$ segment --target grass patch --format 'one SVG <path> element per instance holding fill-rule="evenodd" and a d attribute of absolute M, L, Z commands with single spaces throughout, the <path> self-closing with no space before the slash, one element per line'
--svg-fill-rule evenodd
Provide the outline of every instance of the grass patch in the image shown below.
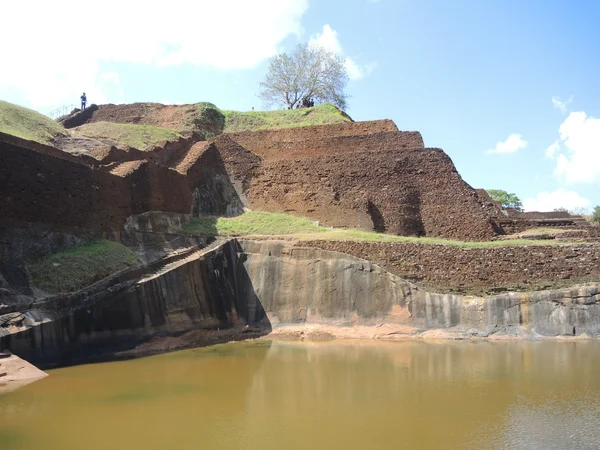
<path fill-rule="evenodd" d="M 34 141 L 45 144 L 50 144 L 53 139 L 59 136 L 67 134 L 66 130 L 58 123 L 46 116 L 36 111 L 0 100 L 0 132 L 15 136 L 21 138 Z"/>
<path fill-rule="evenodd" d="M 104 240 L 96 240 L 91 242 L 49 255 L 37 261 L 31 263 L 27 266 L 33 285 L 49 293 L 71 292 L 92 284 L 121 269 L 132 266 L 136 263 L 136 254 L 122 244 Z"/>
<path fill-rule="evenodd" d="M 148 150 L 161 141 L 170 141 L 178 139 L 182 135 L 178 132 L 170 129 L 148 125 L 126 124 L 107 122 L 96 122 L 83 125 L 74 129 L 75 133 L 89 138 L 110 140 L 118 144 L 126 145 L 141 150 Z"/>
<path fill-rule="evenodd" d="M 207 217 L 194 219 L 184 226 L 183 230 L 185 234 L 196 235 L 246 236 L 249 235 L 287 235 L 297 233 L 317 233 L 325 231 L 326 229 L 317 225 L 309 219 L 281 213 L 275 213 L 256 211 L 251 211 L 239 216 L 233 217 Z"/>
<path fill-rule="evenodd" d="M 316 125 L 330 124 L 351 122 L 351 118 L 334 106 L 330 104 L 324 104 L 309 108 L 288 110 L 264 111 L 241 112 L 235 111 L 222 111 L 225 116 L 225 127 L 224 132 L 254 131 L 258 130 Z"/>
<path fill-rule="evenodd" d="M 202 133 L 206 139 L 222 133 L 225 125 L 225 116 L 222 111 L 213 104 L 208 102 L 201 102 L 187 106 L 186 113 L 186 118 L 182 126 L 185 129 L 191 129 Z"/>
<path fill-rule="evenodd" d="M 252 211 L 239 216 L 229 218 L 221 217 L 209 217 L 194 219 L 184 226 L 183 231 L 187 235 L 253 237 L 268 236 L 285 239 L 304 240 L 321 240 L 394 243 L 407 243 L 427 245 L 448 245 L 463 248 L 481 248 L 531 246 L 566 245 L 568 242 L 542 240 L 520 239 L 476 242 L 466 241 L 460 241 L 431 237 L 412 237 L 364 231 L 353 229 L 331 229 L 316 225 L 312 220 L 287 214 Z"/>

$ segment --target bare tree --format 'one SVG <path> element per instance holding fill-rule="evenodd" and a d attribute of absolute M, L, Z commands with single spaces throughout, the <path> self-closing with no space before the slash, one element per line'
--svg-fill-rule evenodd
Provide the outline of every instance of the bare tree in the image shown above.
<path fill-rule="evenodd" d="M 315 47 L 300 43 L 291 54 L 283 53 L 274 56 L 270 59 L 268 73 L 260 84 L 261 89 L 259 95 L 267 107 L 275 105 L 292 108 L 301 103 L 303 99 L 311 99 L 316 103 L 330 102 L 342 109 L 346 109 L 348 96 L 345 91 L 348 80 L 344 59 L 342 57 L 320 47 Z"/>

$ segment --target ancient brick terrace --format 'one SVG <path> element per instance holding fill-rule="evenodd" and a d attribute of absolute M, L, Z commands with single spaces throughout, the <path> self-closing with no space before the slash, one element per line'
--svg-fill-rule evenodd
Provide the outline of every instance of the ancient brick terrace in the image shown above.
<path fill-rule="evenodd" d="M 198 134 L 188 133 L 175 142 L 164 142 L 148 151 L 121 147 L 77 148 L 78 142 L 62 143 L 60 149 L 0 134 L 0 190 L 5 193 L 0 205 L 5 220 L 48 224 L 52 226 L 118 232 L 130 215 L 150 211 L 159 211 L 201 215 L 237 215 L 246 208 L 303 215 L 333 227 L 348 227 L 403 235 L 430 236 L 464 240 L 489 240 L 502 231 L 498 223 L 499 207 L 467 184 L 461 177 L 448 155 L 442 149 L 426 147 L 420 132 L 400 131 L 391 120 L 372 121 L 223 134 L 206 141 Z M 88 120 L 118 118 L 113 104 L 109 114 L 102 108 L 88 114 Z M 130 111 L 126 109 L 125 122 L 131 122 Z"/>

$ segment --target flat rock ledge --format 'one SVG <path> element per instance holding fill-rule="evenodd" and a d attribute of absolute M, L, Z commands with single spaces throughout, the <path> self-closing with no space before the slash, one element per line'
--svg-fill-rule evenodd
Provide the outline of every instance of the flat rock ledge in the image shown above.
<path fill-rule="evenodd" d="M 7 357 L 0 357 L 0 394 L 3 394 L 46 377 L 49 375 L 26 361 L 13 354 Z"/>

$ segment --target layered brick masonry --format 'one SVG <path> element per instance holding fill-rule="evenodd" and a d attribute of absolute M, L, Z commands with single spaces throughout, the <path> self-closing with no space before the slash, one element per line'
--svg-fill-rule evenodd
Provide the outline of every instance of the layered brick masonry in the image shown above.
<path fill-rule="evenodd" d="M 440 149 L 425 148 L 419 132 L 400 132 L 390 120 L 229 134 L 230 139 L 261 157 L 262 163 L 254 169 L 251 180 L 243 192 L 254 208 L 272 211 L 283 211 L 310 217 L 328 226 L 341 227 L 353 227 L 402 235 L 433 236 L 465 240 L 490 240 L 497 231 L 491 219 L 491 207 L 480 201 L 475 191 L 462 180 L 449 157 Z"/>
<path fill-rule="evenodd" d="M 0 190 L 5 194 L 0 202 L 4 218 L 30 222 L 39 222 L 117 232 L 129 215 L 149 211 L 159 211 L 213 215 L 233 215 L 241 213 L 244 207 L 303 215 L 335 227 L 353 227 L 403 235 L 432 236 L 463 240 L 488 240 L 501 231 L 498 225 L 502 210 L 482 193 L 478 193 L 462 180 L 450 158 L 441 149 L 425 148 L 420 132 L 400 132 L 391 120 L 374 121 L 225 134 L 208 141 L 199 141 L 200 135 L 190 134 L 172 143 L 164 143 L 147 152 L 129 148 L 111 148 L 79 155 L 0 134 Z M 109 105 L 92 112 L 96 119 L 143 123 L 156 121 L 164 107 L 139 105 Z M 530 223 L 513 215 L 510 220 Z"/>

